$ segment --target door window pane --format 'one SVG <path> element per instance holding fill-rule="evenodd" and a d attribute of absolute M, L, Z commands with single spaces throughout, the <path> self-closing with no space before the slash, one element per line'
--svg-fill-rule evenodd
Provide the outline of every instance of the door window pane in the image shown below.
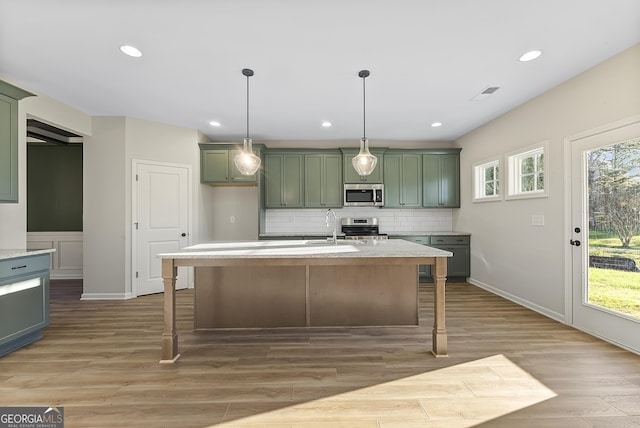
<path fill-rule="evenodd" d="M 589 258 L 589 270 L 587 290 L 587 301 L 592 304 L 640 320 L 640 138 L 587 152 L 588 208 L 589 230 L 588 250 Z"/>

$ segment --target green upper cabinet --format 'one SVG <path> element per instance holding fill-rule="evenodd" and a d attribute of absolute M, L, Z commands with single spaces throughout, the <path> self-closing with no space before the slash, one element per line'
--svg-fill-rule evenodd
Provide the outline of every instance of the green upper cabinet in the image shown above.
<path fill-rule="evenodd" d="M 352 164 L 352 159 L 359 153 L 359 149 L 341 149 L 343 156 L 343 163 L 344 183 L 383 183 L 384 155 L 386 149 L 370 149 L 370 152 L 374 155 L 378 157 L 378 164 L 370 176 L 361 176 L 357 173 Z"/>
<path fill-rule="evenodd" d="M 14 203 L 18 202 L 18 119 L 18 101 L 23 98 L 34 95 L 28 92 L 0 80 L 0 202 L 5 202 Z"/>
<path fill-rule="evenodd" d="M 413 208 L 422 206 L 422 155 L 415 153 L 404 153 L 387 151 L 384 156 L 384 197 L 385 207 L 390 208 Z"/>
<path fill-rule="evenodd" d="M 201 144 L 201 182 L 211 184 L 253 184 L 257 183 L 257 174 L 249 176 L 242 175 L 235 165 L 234 160 L 235 155 L 242 151 L 239 147 L 228 145 Z M 253 145 L 253 151 L 256 155 L 260 156 L 261 147 Z"/>
<path fill-rule="evenodd" d="M 453 149 L 453 153 L 445 153 L 423 154 L 423 191 L 422 206 L 428 208 L 456 208 L 460 207 L 460 184 L 459 149 Z"/>
<path fill-rule="evenodd" d="M 343 203 L 342 156 L 340 152 L 332 151 L 333 152 L 304 154 L 304 206 L 307 208 L 337 208 L 342 207 Z"/>
<path fill-rule="evenodd" d="M 274 153 L 267 153 L 265 156 L 265 163 L 264 167 L 265 175 L 265 208 L 302 208 L 304 204 L 304 189 L 303 184 L 304 156 L 300 154 Z"/>
<path fill-rule="evenodd" d="M 201 151 L 201 182 L 205 183 L 218 182 L 222 182 L 227 183 L 229 180 L 229 150 L 220 150 L 206 149 Z"/>

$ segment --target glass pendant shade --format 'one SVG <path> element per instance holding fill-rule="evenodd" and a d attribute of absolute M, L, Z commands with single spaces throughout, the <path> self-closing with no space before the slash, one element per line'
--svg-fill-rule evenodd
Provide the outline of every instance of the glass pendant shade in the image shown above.
<path fill-rule="evenodd" d="M 261 164 L 261 160 L 258 156 L 253 153 L 252 148 L 252 140 L 249 138 L 244 138 L 244 146 L 242 151 L 234 157 L 234 162 L 241 174 L 248 176 L 254 175 L 259 169 Z"/>
<path fill-rule="evenodd" d="M 377 157 L 371 154 L 369 150 L 368 143 L 368 139 L 364 138 L 360 140 L 360 150 L 357 156 L 352 159 L 352 164 L 354 168 L 360 176 L 367 176 L 371 174 L 374 170 L 377 164 Z"/>

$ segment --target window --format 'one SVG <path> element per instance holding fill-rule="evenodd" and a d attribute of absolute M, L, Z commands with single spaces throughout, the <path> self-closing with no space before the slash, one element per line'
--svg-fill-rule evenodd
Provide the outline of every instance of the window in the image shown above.
<path fill-rule="evenodd" d="M 520 198 L 543 197 L 548 196 L 548 187 L 545 178 L 546 173 L 548 169 L 548 163 L 546 154 L 549 143 L 545 142 L 534 146 L 531 146 L 520 151 L 507 155 L 508 177 L 508 189 L 507 198 Z"/>
<path fill-rule="evenodd" d="M 501 200 L 500 185 L 500 163 L 498 159 L 493 159 L 493 160 L 482 162 L 473 166 L 474 187 L 474 202 L 497 200 Z"/>

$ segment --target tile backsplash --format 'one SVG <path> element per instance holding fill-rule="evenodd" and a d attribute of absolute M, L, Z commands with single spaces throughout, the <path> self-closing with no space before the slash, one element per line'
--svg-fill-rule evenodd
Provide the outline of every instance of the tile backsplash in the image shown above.
<path fill-rule="evenodd" d="M 347 217 L 361 218 L 366 217 L 378 217 L 381 233 L 394 234 L 434 232 L 452 232 L 452 209 L 399 209 L 350 207 L 334 209 L 338 222 L 338 232 L 340 232 L 340 219 Z M 325 226 L 325 215 L 327 210 L 323 209 L 267 209 L 265 220 L 265 233 L 324 233 L 333 229 Z"/>

